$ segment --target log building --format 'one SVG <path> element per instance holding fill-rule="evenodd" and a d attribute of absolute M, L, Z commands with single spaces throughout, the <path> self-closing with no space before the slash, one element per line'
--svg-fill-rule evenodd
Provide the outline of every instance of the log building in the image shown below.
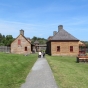
<path fill-rule="evenodd" d="M 46 53 L 50 55 L 69 55 L 73 56 L 74 55 L 78 55 L 79 53 L 79 39 L 76 38 L 69 33 L 63 29 L 63 25 L 59 25 L 58 28 L 58 32 L 54 31 L 53 34 L 53 36 L 51 36 L 48 38 L 47 47 Z"/>
<path fill-rule="evenodd" d="M 31 42 L 30 38 L 26 38 L 24 35 L 24 30 L 20 30 L 20 34 L 19 35 L 11 44 L 11 53 L 20 54 L 27 54 L 31 53 Z"/>

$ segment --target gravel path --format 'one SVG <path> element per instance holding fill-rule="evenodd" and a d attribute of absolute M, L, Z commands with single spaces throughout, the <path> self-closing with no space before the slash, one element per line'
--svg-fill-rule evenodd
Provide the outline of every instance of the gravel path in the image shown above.
<path fill-rule="evenodd" d="M 38 58 L 38 59 L 32 68 L 31 72 L 29 73 L 26 79 L 26 82 L 23 84 L 22 84 L 21 88 L 58 88 L 55 81 L 51 70 L 46 59 L 44 58 Z"/>

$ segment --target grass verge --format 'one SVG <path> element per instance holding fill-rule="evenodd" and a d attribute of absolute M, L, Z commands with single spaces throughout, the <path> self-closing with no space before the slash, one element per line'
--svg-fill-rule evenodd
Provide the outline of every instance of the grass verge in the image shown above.
<path fill-rule="evenodd" d="M 76 63 L 76 57 L 61 56 L 49 56 L 47 55 L 46 57 L 49 63 L 52 70 L 58 86 L 61 88 L 88 88 L 88 63 Z"/>
<path fill-rule="evenodd" d="M 21 84 L 25 82 L 25 79 L 27 75 L 31 69 L 33 65 L 37 59 L 37 55 L 35 54 L 31 54 L 28 56 L 20 55 L 10 54 L 0 53 L 0 88 L 20 88 Z"/>

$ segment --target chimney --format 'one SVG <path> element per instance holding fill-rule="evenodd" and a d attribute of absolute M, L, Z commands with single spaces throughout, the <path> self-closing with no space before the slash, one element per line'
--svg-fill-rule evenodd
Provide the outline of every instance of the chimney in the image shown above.
<path fill-rule="evenodd" d="M 20 34 L 24 36 L 24 30 L 21 29 L 20 32 Z"/>
<path fill-rule="evenodd" d="M 58 32 L 63 29 L 63 25 L 59 25 L 58 28 Z"/>
<path fill-rule="evenodd" d="M 53 34 L 53 36 L 58 32 L 56 31 L 54 31 Z"/>

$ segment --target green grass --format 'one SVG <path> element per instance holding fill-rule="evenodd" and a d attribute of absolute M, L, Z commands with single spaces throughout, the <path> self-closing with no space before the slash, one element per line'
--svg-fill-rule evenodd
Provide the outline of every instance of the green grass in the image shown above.
<path fill-rule="evenodd" d="M 76 63 L 76 57 L 61 56 L 49 56 L 47 55 L 46 57 L 50 65 L 52 70 L 55 77 L 55 79 L 57 83 L 57 85 L 61 88 L 88 88 L 88 63 L 81 63 L 83 62 L 79 63 Z"/>
<path fill-rule="evenodd" d="M 0 53 L 0 88 L 20 88 L 21 84 L 25 82 L 25 79 L 28 74 L 30 71 L 33 65 L 37 59 L 37 54 L 31 54 L 28 56 L 21 55 L 11 54 Z"/>

